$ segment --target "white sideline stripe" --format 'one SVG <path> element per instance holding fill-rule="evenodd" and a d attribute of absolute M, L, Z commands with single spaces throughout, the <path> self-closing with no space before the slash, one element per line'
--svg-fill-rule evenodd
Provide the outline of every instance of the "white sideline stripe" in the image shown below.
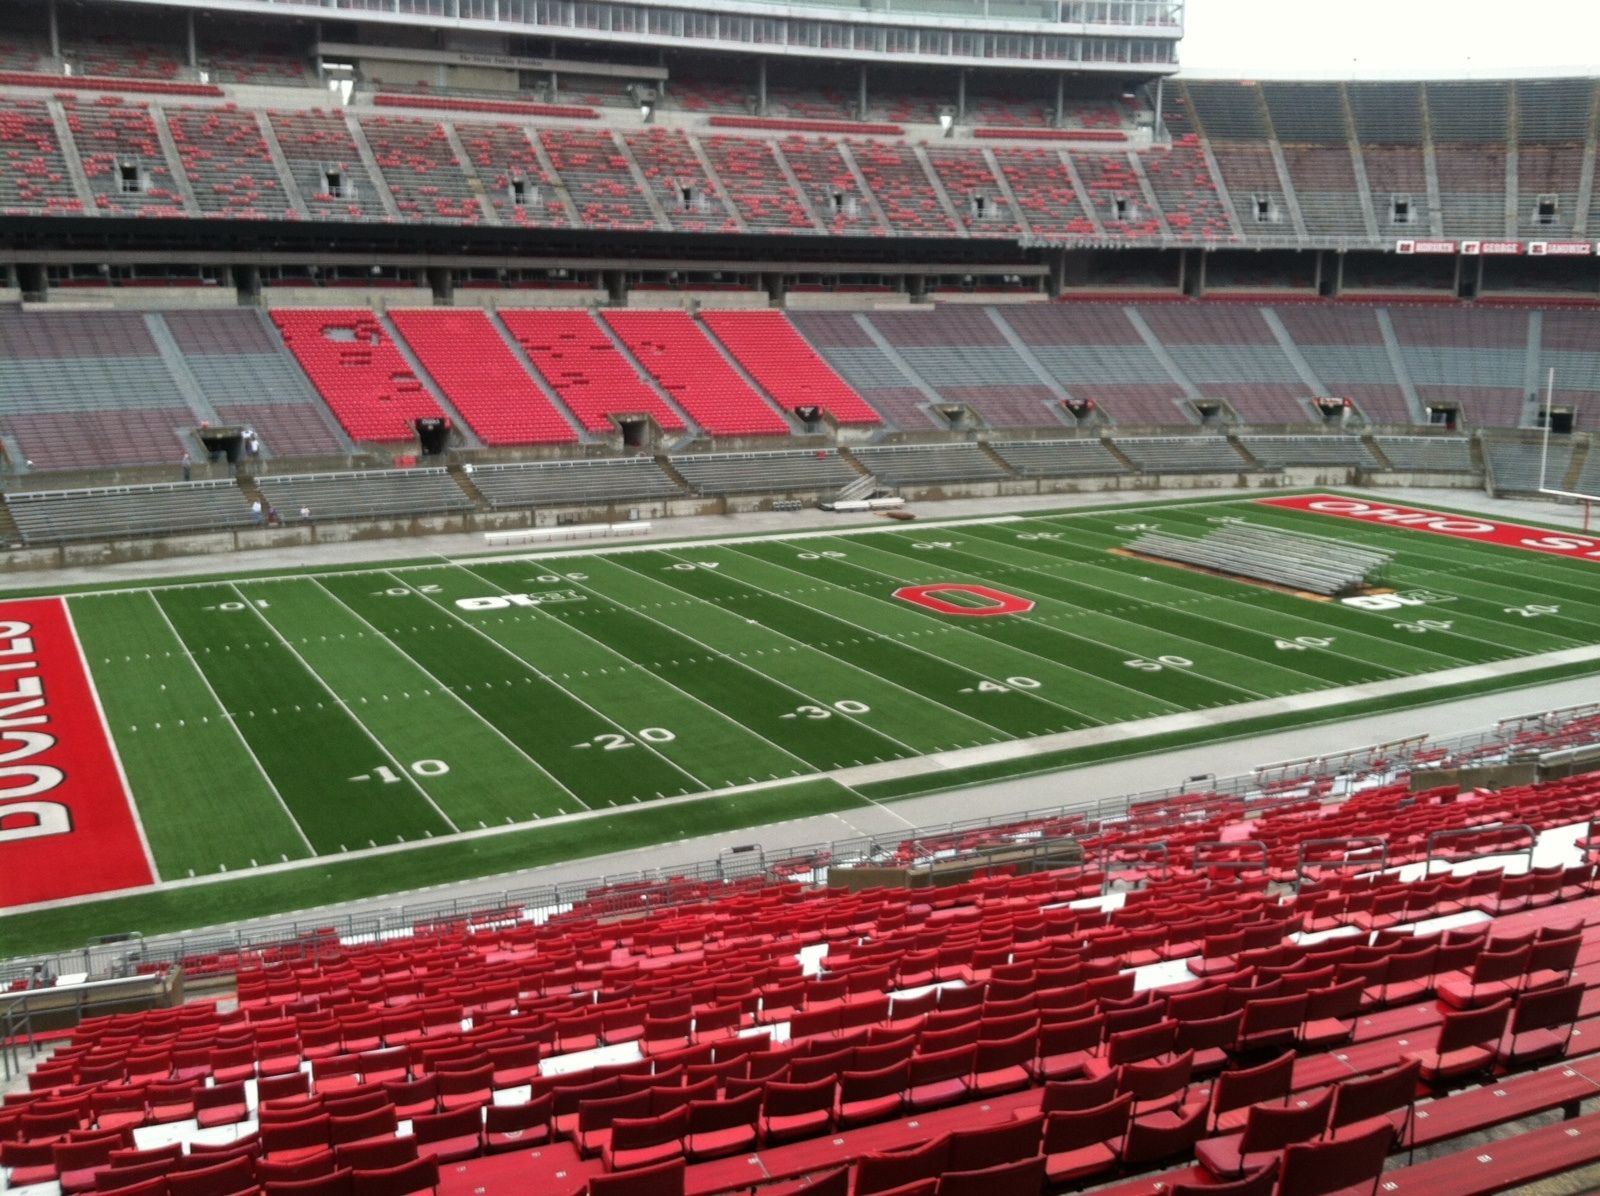
<path fill-rule="evenodd" d="M 1034 757 L 1065 750 L 1229 723 L 1269 715 L 1314 711 L 1354 701 L 1397 695 L 1498 677 L 1509 677 L 1546 668 L 1600 661 L 1599 644 L 1417 675 L 1095 727 L 1024 740 L 960 749 L 919 757 L 770 780 L 651 801 L 634 806 L 587 811 L 526 822 L 459 832 L 448 839 L 435 839 L 433 843 L 465 841 L 572 822 L 826 780 L 847 786 L 915 776 L 925 776 L 985 764 Z M 88 898 L 68 898 L 11 907 L 0 912 L 0 922 L 8 916 L 146 892 L 193 887 L 254 876 L 321 866 L 335 859 L 366 858 L 413 850 L 425 844 L 410 842 L 261 866 L 255 869 L 181 879 L 94 894 Z"/>
<path fill-rule="evenodd" d="M 976 524 L 994 524 L 1029 521 L 1029 516 L 1001 515 L 981 518 L 918 522 L 911 528 L 902 522 L 859 528 L 823 529 L 786 533 L 762 533 L 688 540 L 663 540 L 624 545 L 600 545 L 536 554 L 443 556 L 449 563 L 466 565 L 523 562 L 535 560 L 658 551 L 677 551 L 694 548 L 705 548 L 756 542 L 784 542 L 843 536 L 884 534 L 912 530 L 918 531 Z M 424 566 L 403 566 L 390 570 L 398 572 L 403 568 L 419 568 Z"/>
<path fill-rule="evenodd" d="M 899 522 L 883 526 L 859 526 L 791 532 L 767 532 L 683 540 L 661 539 L 626 545 L 604 544 L 545 553 L 487 554 L 482 553 L 438 554 L 426 560 L 408 556 L 400 563 L 379 562 L 363 568 L 297 570 L 240 577 L 224 573 L 189 581 L 108 587 L 101 589 L 71 589 L 67 597 L 84 597 L 217 587 L 230 584 L 251 586 L 287 580 L 374 575 L 416 571 L 448 565 L 466 567 L 476 564 L 521 563 L 552 559 L 687 548 L 705 548 L 754 542 L 779 542 L 837 536 L 871 535 L 906 530 Z M 966 525 L 1026 522 L 1037 516 L 1015 514 L 931 521 L 917 521 L 916 528 L 929 530 Z M 6 592 L 0 591 L 0 601 L 11 600 Z"/>
<path fill-rule="evenodd" d="M 161 875 L 151 848 L 133 790 L 125 770 L 112 730 L 97 689 L 73 617 L 69 601 L 63 596 L 54 600 L 59 604 L 65 617 L 81 672 L 93 702 L 104 740 L 111 754 L 121 786 L 121 796 L 131 815 L 151 875 L 157 888 L 162 884 Z"/>

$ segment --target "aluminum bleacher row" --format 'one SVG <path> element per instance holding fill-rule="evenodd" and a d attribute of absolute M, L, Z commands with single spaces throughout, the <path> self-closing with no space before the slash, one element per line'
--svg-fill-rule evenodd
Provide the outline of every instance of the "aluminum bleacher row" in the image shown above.
<path fill-rule="evenodd" d="M 836 490 L 861 476 L 834 450 L 807 450 L 798 452 L 736 453 L 672 456 L 672 467 L 685 478 L 694 492 L 705 494 L 775 493 Z"/>
<path fill-rule="evenodd" d="M 1317 537 L 1305 536 L 1240 523 L 1222 526 L 1199 538 L 1147 531 L 1126 546 L 1129 552 L 1171 560 L 1324 595 L 1334 595 L 1355 591 L 1375 577 L 1389 563 L 1391 555 Z"/>
<path fill-rule="evenodd" d="M 1376 245 L 1437 225 L 1447 237 L 1577 237 L 1591 215 L 1579 205 L 1594 80 L 1404 84 L 1175 81 L 1166 94 L 1167 139 L 1135 149 L 1114 106 L 1115 127 L 990 123 L 957 140 L 915 144 L 902 123 L 710 116 L 686 129 L 656 125 L 621 133 L 597 125 L 593 107 L 526 104 L 527 126 L 508 123 L 494 101 L 390 94 L 343 111 L 204 106 L 184 94 L 223 95 L 219 87 L 128 74 L 126 83 L 74 74 L 11 74 L 22 96 L 0 100 L 0 145 L 16 166 L 0 184 L 0 208 L 17 213 L 72 214 L 86 209 L 177 216 L 198 212 L 221 218 L 405 221 L 730 233 L 746 230 L 804 236 L 843 231 L 910 237 L 1041 237 L 1089 242 L 1248 244 L 1266 239 Z M 29 94 L 49 84 L 66 108 L 65 147 L 44 99 Z M 939 103 L 902 97 L 889 107 L 928 116 Z M 1340 112 L 1347 95 L 1358 141 L 1325 114 Z M 1401 218 L 1391 209 L 1393 196 L 1409 197 L 1416 208 Z M 74 156 L 85 166 L 86 194 L 66 164 Z M 168 127 L 177 156 L 169 161 L 157 128 Z M 1429 188 L 1423 162 L 1430 149 L 1438 186 Z M 1421 120 L 1437 104 L 1454 119 Z"/>
<path fill-rule="evenodd" d="M 492 465 L 477 468 L 473 475 L 473 483 L 494 509 L 540 505 L 598 503 L 681 496 L 682 488 L 662 471 L 653 458 L 577 460 L 565 462 Z"/>
<path fill-rule="evenodd" d="M 285 523 L 301 519 L 302 507 L 311 511 L 311 519 L 423 515 L 473 510 L 475 504 L 444 468 L 413 468 L 336 474 L 266 474 L 257 479 L 260 490 Z"/>
<path fill-rule="evenodd" d="M 46 490 L 7 494 L 6 505 L 25 542 L 43 543 L 105 539 L 110 537 L 178 533 L 249 525 L 252 515 L 238 488 L 230 482 L 201 482 L 175 484 L 109 487 L 78 490 Z"/>
<path fill-rule="evenodd" d="M 1024 875 L 991 873 L 948 888 L 843 890 L 789 883 L 660 881 L 661 892 L 602 890 L 560 912 L 507 908 L 377 941 L 321 936 L 216 962 L 237 971 L 237 1000 L 85 1020 L 0 1108 L 0 1162 L 11 1184 L 145 1196 L 235 1192 L 579 1194 L 766 1192 L 1036 1193 L 1111 1181 L 1109 1192 L 1191 1191 L 1245 1174 L 1267 1196 L 1317 1196 L 1383 1178 L 1388 1191 L 1487 1193 L 1600 1158 L 1600 1137 L 1581 1105 L 1600 1098 L 1600 916 L 1591 828 L 1600 775 L 1491 791 L 1378 784 L 1333 803 L 1303 792 L 1258 803 L 1199 793 L 1071 828 L 1091 864 Z M 1469 1135 L 1557 1110 L 1570 1119 L 1484 1152 Z M 950 852 L 928 841 L 901 850 Z"/>

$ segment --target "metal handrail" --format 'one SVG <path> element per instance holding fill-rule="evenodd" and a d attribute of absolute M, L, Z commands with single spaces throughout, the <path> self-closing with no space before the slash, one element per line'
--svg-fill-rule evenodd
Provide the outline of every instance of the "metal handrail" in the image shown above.
<path fill-rule="evenodd" d="M 1270 853 L 1267 845 L 1264 841 L 1252 839 L 1226 841 L 1220 840 L 1196 843 L 1193 852 L 1192 870 L 1197 873 L 1204 869 L 1225 869 L 1241 872 L 1257 870 L 1268 872 L 1270 865 Z M 1205 853 L 1210 849 L 1235 850 L 1241 848 L 1253 848 L 1258 854 L 1258 858 L 1210 858 Z"/>
<path fill-rule="evenodd" d="M 1526 870 L 1531 871 L 1538 835 L 1534 828 L 1528 823 L 1492 822 L 1461 828 L 1438 830 L 1430 833 L 1427 839 L 1424 876 L 1432 872 L 1435 860 L 1436 846 L 1441 840 L 1466 838 L 1473 835 L 1500 834 L 1515 831 L 1522 832 L 1526 837 L 1526 847 L 1518 850 L 1494 851 L 1493 855 L 1526 855 Z M 1474 857 L 1453 858 L 1445 854 L 1439 860 L 1447 867 Z"/>
<path fill-rule="evenodd" d="M 1330 837 L 1304 840 L 1299 844 L 1294 889 L 1298 893 L 1307 881 L 1314 879 L 1308 869 L 1346 870 L 1360 872 L 1384 872 L 1389 866 L 1389 843 L 1386 837 L 1374 835 Z M 1348 848 L 1342 859 L 1316 860 L 1307 858 L 1311 849 L 1324 846 L 1331 847 L 1341 845 Z M 1363 847 L 1378 849 L 1378 862 L 1374 868 L 1371 857 L 1351 858 L 1351 853 Z"/>

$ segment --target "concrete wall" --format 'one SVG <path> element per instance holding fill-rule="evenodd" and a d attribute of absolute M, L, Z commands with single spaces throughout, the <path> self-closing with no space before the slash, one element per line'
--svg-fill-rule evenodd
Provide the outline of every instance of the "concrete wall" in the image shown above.
<path fill-rule="evenodd" d="M 694 305 L 707 308 L 740 309 L 763 309 L 769 306 L 769 298 L 765 290 L 751 290 L 747 291 L 645 290 L 629 290 L 627 306 L 633 309 L 686 309 Z"/>

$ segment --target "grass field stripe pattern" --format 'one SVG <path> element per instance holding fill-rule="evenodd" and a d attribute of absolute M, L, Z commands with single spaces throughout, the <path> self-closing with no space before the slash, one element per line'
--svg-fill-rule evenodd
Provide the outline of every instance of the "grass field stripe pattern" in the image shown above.
<path fill-rule="evenodd" d="M 435 688 L 434 692 L 446 695 L 477 723 L 507 746 L 548 782 L 549 796 L 545 794 L 542 787 L 535 786 L 537 797 L 530 815 L 534 819 L 541 817 L 540 804 L 563 796 L 580 808 L 583 803 L 519 744 L 458 694 L 441 682 L 437 677 L 358 611 L 354 605 L 335 594 L 322 579 L 307 579 L 373 634 L 387 644 L 397 656 L 403 657 Z M 471 743 L 453 739 L 451 746 L 455 750 L 464 750 L 476 761 L 481 759 L 471 748 Z M 528 778 L 522 776 L 513 783 L 529 784 Z M 517 821 L 512 815 L 506 814 L 506 821 Z M 487 826 L 486 821 L 479 819 L 479 826 Z"/>
<path fill-rule="evenodd" d="M 1274 691 L 1255 688 L 1255 681 L 1263 675 L 1253 672 L 1251 685 L 1221 680 L 1221 670 L 1199 667 L 1203 658 L 1216 648 L 1171 629 L 1177 611 L 1165 607 L 1157 628 L 1146 627 L 1095 605 L 1105 597 L 1125 601 L 1132 595 L 1054 578 L 1039 570 L 1016 570 L 961 550 L 964 541 L 956 533 L 949 549 L 938 552 L 940 562 L 955 562 L 955 568 L 943 567 L 954 579 L 978 581 L 987 576 L 996 576 L 1014 591 L 1037 601 L 1046 616 L 1074 616 L 1075 631 L 1052 626 L 1048 630 L 1069 640 L 1075 654 L 1095 653 L 1109 675 L 1115 663 L 1128 671 L 1128 661 L 1178 655 L 1193 661 L 1192 671 L 1186 666 L 1182 676 L 1198 681 L 1203 677 L 1224 695 L 1209 705 L 1223 705 L 1235 700 L 1269 696 Z M 1298 673 L 1289 678 L 1269 664 L 1264 672 L 1295 688 L 1303 688 L 1306 679 Z M 911 542 L 900 539 L 888 545 L 874 545 L 875 550 L 911 556 Z M 1021 583 L 1011 574 L 1024 573 Z"/>
<path fill-rule="evenodd" d="M 1138 576 L 1141 595 L 1160 596 L 1167 605 L 1177 605 L 1226 629 L 1259 623 L 1263 609 L 1270 609 L 1274 619 L 1272 634 L 1280 638 L 1321 635 L 1328 629 L 1326 623 L 1306 616 L 1305 611 L 1320 616 L 1330 607 L 1261 587 L 1242 587 L 1224 578 L 1133 558 L 1112 556 L 1103 549 L 1120 546 L 1123 537 L 1098 537 L 1081 527 L 1068 532 L 1050 532 L 1045 534 L 1085 547 L 1100 549 L 1071 564 L 1076 577 L 1113 580 Z M 1454 662 L 1454 658 L 1410 644 L 1399 645 L 1402 660 L 1409 658 L 1415 667 L 1409 670 L 1395 661 L 1396 644 L 1391 640 L 1363 633 L 1363 647 L 1370 644 L 1372 651 L 1356 658 L 1326 647 L 1317 652 L 1345 656 L 1366 666 L 1380 668 L 1383 676 L 1430 667 L 1441 667 Z"/>
<path fill-rule="evenodd" d="M 420 778 L 424 774 L 401 763 L 401 758 L 373 729 L 367 720 L 355 716 L 353 721 L 396 772 L 405 771 L 403 783 L 409 785 L 444 823 L 447 829 L 453 833 L 461 829 L 439 805 Z M 338 695 L 322 674 L 313 669 L 302 654 L 263 613 L 257 603 L 263 600 L 246 601 L 236 584 L 230 587 L 255 618 L 264 625 L 282 646 L 339 706 L 349 709 L 346 701 Z M 369 840 L 369 846 L 376 846 L 376 841 Z M 405 835 L 401 834 L 396 839 L 403 841 Z"/>
<path fill-rule="evenodd" d="M 893 588 L 895 578 L 909 568 L 918 582 L 939 581 L 987 583 L 1035 600 L 1036 610 L 1015 619 L 949 619 L 915 606 L 908 607 L 924 617 L 955 628 L 956 632 L 1007 645 L 1032 657 L 1039 668 L 1071 662 L 1070 667 L 1122 693 L 1108 698 L 1103 692 L 1093 703 L 1097 721 L 1118 721 L 1129 716 L 1121 705 L 1131 693 L 1143 707 L 1153 700 L 1175 709 L 1219 705 L 1260 695 L 1242 686 L 1223 686 L 1203 678 L 1175 676 L 1156 682 L 1126 667 L 1127 660 L 1142 656 L 1142 651 L 1120 648 L 1053 625 L 1063 616 L 1094 623 L 1099 617 L 1093 609 L 1065 602 L 1015 584 L 1001 566 L 973 573 L 948 563 L 962 559 L 952 542 L 923 556 L 909 540 L 897 551 L 876 544 L 853 555 L 854 568 L 877 577 L 879 593 Z"/>
<path fill-rule="evenodd" d="M 1513 612 L 1529 603 L 1529 594 L 1548 595 L 1549 582 L 1530 584 L 1531 570 L 1521 576 L 1503 573 L 1493 560 L 1480 562 L 1485 568 L 1469 568 L 1470 558 L 1455 554 L 1475 551 L 1470 545 L 1458 550 L 1448 539 L 1423 540 L 1394 529 L 1373 529 L 1387 534 L 1387 541 L 1356 535 L 1351 538 L 1397 548 L 1396 562 L 1430 589 L 1454 591 L 1455 599 L 1450 605 L 1452 620 L 1460 625 L 1450 633 L 1473 638 L 1496 649 L 1496 659 L 1517 651 L 1535 651 L 1585 641 L 1592 633 L 1592 621 L 1564 622 L 1549 612 L 1531 620 Z M 1285 526 L 1297 526 L 1292 521 L 1318 518 L 1285 511 L 1273 516 L 1290 521 Z M 1502 560 L 1508 549 L 1488 550 Z M 1510 584 L 1515 578 L 1521 588 Z"/>
<path fill-rule="evenodd" d="M 909 645 L 930 656 L 964 662 L 977 671 L 989 688 L 980 688 L 972 702 L 990 703 L 1008 677 L 1053 678 L 1057 683 L 1048 695 L 1040 688 L 1008 687 L 1047 701 L 1071 713 L 1083 727 L 1180 707 L 1162 701 L 1155 710 L 1149 709 L 1148 695 L 1136 693 L 1116 680 L 1048 657 L 1004 638 L 1006 618 L 982 619 L 953 618 L 893 597 L 892 591 L 902 584 L 877 571 L 835 557 L 807 567 L 850 595 L 852 622 L 886 637 L 938 637 L 937 652 L 920 644 Z M 798 573 L 794 566 L 773 555 L 741 548 L 741 555 L 768 565 Z M 1070 705 L 1058 695 L 1062 688 L 1073 690 L 1074 704 Z M 1082 705 L 1093 706 L 1098 714 L 1078 708 Z M 1027 617 L 1037 620 L 1037 610 Z M 1137 701 L 1126 701 L 1131 693 Z"/>
<path fill-rule="evenodd" d="M 1253 603 L 1281 611 L 1291 606 L 1297 610 L 1308 608 L 1330 626 L 1375 637 L 1401 650 L 1426 647 L 1441 663 L 1466 659 L 1503 659 L 1516 651 L 1465 636 L 1436 631 L 1423 637 L 1407 636 L 1392 627 L 1393 620 L 1373 619 L 1370 612 L 1356 610 L 1338 603 L 1311 603 L 1297 597 L 1261 587 L 1244 587 L 1241 595 Z M 1227 579 L 1153 563 L 1140 562 L 1138 567 L 1183 577 L 1185 585 L 1208 588 L 1220 585 L 1240 594 L 1240 587 Z M 1100 543 L 1106 548 L 1122 545 L 1127 538 L 1108 526 L 1099 531 Z M 1209 530 L 1205 522 L 1186 522 L 1181 518 L 1169 515 L 1169 523 L 1194 532 Z M 1489 653 L 1470 647 L 1473 642 L 1490 648 Z M 1093 528 L 1081 527 L 1075 530 L 1090 532 Z M 1379 541 L 1379 546 L 1392 547 Z"/>
<path fill-rule="evenodd" d="M 187 663 L 213 703 L 223 725 L 229 729 L 287 819 L 308 854 L 315 854 L 316 849 L 296 819 L 259 758 L 238 729 L 231 714 L 227 711 L 204 671 L 184 644 L 181 637 L 153 593 L 146 593 L 146 597 L 159 615 L 165 627 L 179 647 L 179 654 Z M 201 724 L 205 725 L 210 717 L 202 714 Z M 280 853 L 280 858 L 286 858 L 286 853 Z"/>
<path fill-rule="evenodd" d="M 299 652 L 342 693 L 364 696 L 365 719 L 372 721 L 380 739 L 403 752 L 403 766 L 414 776 L 425 777 L 435 799 L 459 828 L 521 822 L 576 805 L 576 800 L 543 771 L 538 763 L 356 610 L 317 579 L 289 579 L 279 584 L 276 598 L 265 613 L 268 620 L 284 620 L 287 628 L 313 624 L 325 629 L 321 635 L 300 637 Z M 384 774 L 368 773 L 368 779 L 380 784 L 395 784 Z M 472 773 L 463 773 L 458 766 L 472 760 Z"/>
<path fill-rule="evenodd" d="M 676 706 L 686 714 L 686 725 L 710 714 L 723 740 L 715 753 L 725 766 L 730 765 L 734 784 L 741 769 L 740 758 L 752 761 L 743 779 L 751 783 L 759 779 L 757 772 L 772 780 L 781 775 L 795 775 L 814 766 L 797 754 L 731 719 L 722 709 L 689 688 L 705 690 L 705 686 L 688 677 L 690 665 L 650 663 L 634 660 L 602 637 L 608 627 L 591 630 L 580 627 L 579 608 L 570 602 L 539 606 L 531 619 L 561 626 L 573 637 L 593 646 L 612 666 L 634 671 L 628 682 L 630 688 L 642 683 L 636 673 L 645 672 L 685 700 Z M 663 639 L 656 645 L 654 636 L 637 637 L 636 627 L 618 625 L 626 618 L 649 618 L 639 611 L 616 604 L 583 583 L 584 573 L 563 574 L 563 582 L 575 592 L 582 591 L 592 603 L 582 608 L 584 615 L 599 611 L 607 621 L 610 633 L 622 635 L 625 640 L 631 631 L 641 644 L 652 643 L 652 650 L 671 641 Z M 467 567 L 467 571 L 503 595 L 514 592 L 488 575 L 485 568 Z M 713 697 L 726 690 L 728 682 L 713 683 Z M 686 684 L 674 682 L 670 672 L 684 673 Z M 650 621 L 664 631 L 677 635 L 656 620 Z M 702 723 L 697 725 L 702 733 L 712 730 Z M 740 739 L 754 740 L 752 744 L 740 745 Z"/>
<path fill-rule="evenodd" d="M 1057 724 L 1064 713 L 1083 726 L 1098 721 L 1077 709 L 1044 696 L 1036 689 L 984 690 L 984 683 L 995 684 L 983 663 L 941 657 L 918 645 L 881 637 L 855 621 L 824 610 L 792 593 L 788 596 L 736 579 L 698 571 L 674 575 L 671 584 L 704 599 L 759 612 L 807 640 L 840 650 L 847 649 L 876 670 L 883 666 L 907 671 L 920 691 L 1016 735 L 1048 734 L 1065 728 Z M 1009 703 L 987 700 L 999 696 L 1020 699 Z M 679 559 L 675 554 L 663 554 L 666 560 Z"/>
<path fill-rule="evenodd" d="M 656 661 L 647 666 L 666 683 L 705 707 L 715 698 L 748 702 L 755 707 L 767 701 L 774 709 L 788 712 L 817 701 L 816 696 L 776 680 L 747 662 L 712 647 L 683 628 L 673 627 L 645 611 L 643 604 L 612 602 L 584 580 L 572 583 L 596 602 L 594 609 L 612 616 L 611 631 L 631 630 L 617 620 L 616 616 L 650 624 L 655 630 L 649 639 L 672 652 L 679 643 L 686 648 L 682 664 L 676 656 L 665 662 Z M 818 737 L 816 745 L 801 745 L 795 752 L 782 748 L 765 733 L 753 728 L 751 732 L 772 748 L 795 761 L 807 754 L 820 757 L 806 761 L 811 767 L 840 767 L 832 735 Z M 844 718 L 859 725 L 872 745 L 880 738 L 900 749 L 896 756 L 916 754 L 916 749 L 848 714 Z M 710 669 L 695 669 L 696 652 L 706 653 L 699 661 Z M 706 698 L 687 694 L 690 685 L 706 694 Z M 668 669 L 680 675 L 683 684 L 672 682 Z M 474 566 L 472 572 L 482 577 L 486 569 Z"/>
<path fill-rule="evenodd" d="M 600 802 L 684 794 L 705 784 L 664 754 L 653 739 L 644 737 L 642 731 L 630 729 L 626 717 L 608 716 L 584 697 L 554 680 L 548 670 L 535 665 L 531 659 L 486 627 L 490 616 L 481 612 L 465 613 L 444 604 L 437 595 L 417 588 L 415 593 L 429 606 L 488 645 L 528 679 L 542 682 L 547 700 L 559 695 L 563 721 L 550 724 L 558 728 L 553 737 L 558 759 L 563 739 L 571 753 L 586 743 L 585 771 L 600 773 L 586 787 L 572 786 L 592 809 Z M 453 575 L 441 586 L 459 585 L 470 576 L 470 571 L 453 566 Z M 542 723 L 552 711 L 541 709 Z M 472 680 L 466 681 L 466 690 L 471 693 Z M 482 580 L 476 579 L 475 594 Z M 593 759 L 601 762 L 590 768 Z M 642 746 L 642 753 L 631 750 Z"/>
<path fill-rule="evenodd" d="M 237 869 L 315 854 L 315 849 L 153 593 L 126 593 L 69 600 L 75 627 L 94 675 L 161 874 L 169 879 L 227 869 Z"/>
<path fill-rule="evenodd" d="M 718 605 L 684 597 L 648 566 L 636 568 L 628 560 L 595 562 L 591 575 L 596 586 L 602 583 L 633 609 L 694 609 L 694 635 L 710 648 L 743 661 L 758 661 L 763 672 L 795 689 L 802 683 L 821 711 L 790 708 L 777 714 L 782 721 L 827 721 L 835 717 L 858 718 L 863 714 L 850 706 L 841 712 L 833 704 L 853 700 L 870 708 L 873 726 L 919 753 L 1005 738 L 999 730 L 940 704 L 927 695 L 864 668 L 859 662 L 843 659 L 822 651 L 819 645 L 795 637 L 790 629 L 761 624 Z M 945 740 L 951 730 L 962 736 L 974 731 L 973 738 Z M 947 727 L 935 731 L 942 719 Z"/>
<path fill-rule="evenodd" d="M 746 802 L 783 819 L 811 814 L 805 794 L 855 804 L 1323 717 L 1341 709 L 1390 708 L 1590 671 L 1600 656 L 1600 604 L 1589 562 L 1261 504 L 1246 494 L 984 519 L 611 545 L 105 588 L 67 599 L 159 875 L 171 882 L 312 868 L 331 858 L 427 852 L 442 874 L 471 875 L 502 839 L 575 845 L 561 829 L 573 820 L 620 819 L 646 840 L 688 825 L 744 824 Z M 1222 519 L 1293 529 L 1393 552 L 1392 588 L 1377 607 L 1316 601 L 1217 575 L 1115 554 L 1146 526 L 1202 534 Z M 994 600 L 953 590 L 944 612 L 895 593 L 948 584 L 984 587 L 1033 605 L 994 617 L 965 614 Z M 338 872 L 351 885 L 379 884 L 378 875 L 356 865 Z M 817 777 L 842 780 L 860 793 L 811 787 Z"/>
<path fill-rule="evenodd" d="M 1208 590 L 1195 583 L 1217 580 L 1198 573 L 1179 587 L 1162 577 L 1167 569 L 1124 558 L 1111 558 L 1112 563 L 1126 560 L 1129 567 L 1120 572 L 1103 562 L 1091 561 L 1074 564 L 1074 576 L 1082 579 L 1120 576 L 1134 571 L 1133 566 L 1146 570 L 1137 576 L 1147 584 L 1142 593 L 1172 593 L 1166 604 L 1179 603 L 1190 616 L 1201 618 L 1218 630 L 1241 625 L 1222 616 L 1231 611 L 1238 620 L 1258 619 L 1260 612 L 1231 596 Z M 1347 641 L 1341 650 L 1330 645 L 1307 647 L 1307 655 L 1294 657 L 1301 672 L 1313 672 L 1302 666 L 1313 663 L 1315 676 L 1335 684 L 1354 684 L 1396 675 L 1404 671 L 1393 664 L 1390 644 L 1375 639 L 1357 645 L 1358 649 L 1371 647 L 1366 654 L 1352 654 Z M 1274 639 L 1321 638 L 1326 628 L 1317 622 L 1284 612 L 1274 614 L 1283 621 L 1260 633 Z M 1037 566 L 1048 570 L 1061 569 L 1061 562 L 1025 542 L 1007 543 L 1002 532 L 992 536 L 979 532 L 976 538 L 1034 555 L 1044 564 Z M 1327 671 L 1323 662 L 1335 660 L 1345 662 L 1336 675 Z"/>

